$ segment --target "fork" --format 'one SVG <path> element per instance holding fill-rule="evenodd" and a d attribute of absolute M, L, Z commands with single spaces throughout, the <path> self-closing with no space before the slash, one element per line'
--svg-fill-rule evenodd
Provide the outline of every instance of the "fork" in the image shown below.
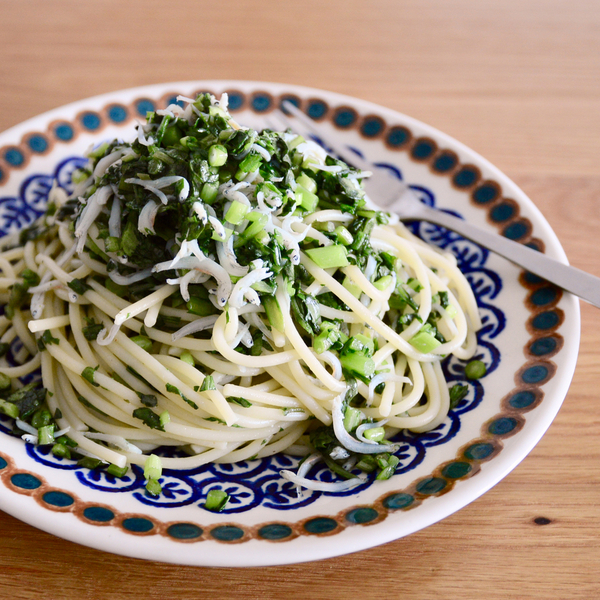
<path fill-rule="evenodd" d="M 294 131 L 307 139 L 313 137 L 323 145 L 327 146 L 345 162 L 363 171 L 372 171 L 373 175 L 364 179 L 366 191 L 371 201 L 380 209 L 397 214 L 401 220 L 421 220 L 442 226 L 455 232 L 553 284 L 600 308 L 600 278 L 560 262 L 526 246 L 494 233 L 485 230 L 450 214 L 428 206 L 421 202 L 404 182 L 387 172 L 372 170 L 373 165 L 363 158 L 329 137 L 324 136 L 315 122 L 292 103 L 286 100 L 282 104 L 283 109 L 295 117 L 295 123 L 282 111 L 278 111 L 278 118 Z"/>

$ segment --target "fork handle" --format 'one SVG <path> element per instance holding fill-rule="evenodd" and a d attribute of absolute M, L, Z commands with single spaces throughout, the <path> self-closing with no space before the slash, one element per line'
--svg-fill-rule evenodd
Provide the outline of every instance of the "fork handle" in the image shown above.
<path fill-rule="evenodd" d="M 410 216 L 411 219 L 424 220 L 447 228 L 454 231 L 505 258 L 517 265 L 551 282 L 597 307 L 600 307 L 600 278 L 560 262 L 526 246 L 499 235 L 491 234 L 465 221 L 454 216 L 432 208 L 422 204 L 416 213 Z"/>

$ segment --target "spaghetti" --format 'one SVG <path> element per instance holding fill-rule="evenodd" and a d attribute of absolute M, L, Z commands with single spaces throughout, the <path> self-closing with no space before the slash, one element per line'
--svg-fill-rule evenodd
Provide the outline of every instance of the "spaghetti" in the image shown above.
<path fill-rule="evenodd" d="M 473 294 L 455 259 L 418 240 L 395 217 L 368 209 L 361 182 L 369 174 L 357 171 L 291 132 L 255 131 L 238 126 L 227 112 L 227 99 L 203 95 L 149 115 L 132 144 L 114 141 L 89 151 L 89 166 L 76 173 L 72 194 L 55 186 L 50 193 L 48 213 L 30 228 L 0 241 L 0 300 L 6 307 L 0 319 L 0 349 L 11 356 L 12 367 L 4 357 L 0 410 L 16 419 L 15 429 L 28 441 L 51 444 L 56 455 L 96 461 L 122 474 L 130 464 L 145 465 L 150 493 L 159 493 L 160 468 L 193 468 L 209 462 L 236 462 L 285 452 L 305 457 L 316 452 L 346 481 L 330 485 L 343 490 L 362 480 L 355 473 L 374 469 L 373 455 L 378 455 L 380 479 L 394 472 L 396 446 L 388 441 L 398 430 L 427 431 L 439 425 L 449 412 L 450 393 L 440 364 L 449 353 L 466 360 L 474 354 L 480 322 Z M 304 476 L 314 457 L 298 473 L 282 475 L 302 486 L 328 490 L 327 484 L 312 482 Z M 41 367 L 41 381 L 23 385 L 19 378 L 30 377 Z M 157 461 L 157 448 L 176 447 Z"/>

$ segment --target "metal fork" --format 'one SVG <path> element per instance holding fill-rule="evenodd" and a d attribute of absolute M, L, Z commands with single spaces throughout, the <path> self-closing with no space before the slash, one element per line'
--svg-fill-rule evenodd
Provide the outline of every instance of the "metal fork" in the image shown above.
<path fill-rule="evenodd" d="M 279 118 L 293 130 L 307 139 L 314 136 L 343 160 L 361 170 L 374 172 L 372 176 L 364 180 L 366 191 L 371 201 L 382 210 L 398 214 L 401 220 L 421 220 L 440 225 L 469 239 L 533 273 L 600 308 L 600 278 L 555 260 L 535 250 L 494 233 L 487 231 L 457 217 L 423 204 L 406 184 L 389 173 L 373 170 L 373 165 L 341 144 L 324 135 L 316 123 L 289 101 L 284 101 L 281 106 L 296 118 L 294 123 L 280 110 L 278 114 Z"/>

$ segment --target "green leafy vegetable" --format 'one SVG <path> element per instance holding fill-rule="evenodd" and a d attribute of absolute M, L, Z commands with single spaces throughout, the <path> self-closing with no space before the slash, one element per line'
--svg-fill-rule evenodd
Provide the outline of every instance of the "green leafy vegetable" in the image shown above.
<path fill-rule="evenodd" d="M 252 406 L 252 403 L 245 399 L 241 397 L 238 397 L 230 396 L 226 398 L 228 402 L 237 404 L 242 407 L 247 408 Z"/>
<path fill-rule="evenodd" d="M 148 407 L 144 407 L 135 409 L 132 414 L 135 418 L 143 421 L 145 425 L 152 429 L 157 429 L 164 432 L 164 428 L 159 415 L 158 415 Z"/>
<path fill-rule="evenodd" d="M 200 388 L 201 393 L 202 392 L 211 390 L 215 390 L 217 389 L 212 376 L 208 374 L 204 379 Z"/>
<path fill-rule="evenodd" d="M 456 384 L 449 390 L 450 400 L 450 409 L 454 409 L 467 394 L 469 389 L 467 385 Z"/>
<path fill-rule="evenodd" d="M 479 360 L 473 360 L 468 363 L 465 368 L 465 376 L 469 379 L 474 380 L 479 379 L 486 375 L 487 371 L 486 364 Z"/>
<path fill-rule="evenodd" d="M 223 510 L 229 500 L 229 495 L 224 491 L 219 489 L 213 488 L 208 492 L 206 500 L 204 506 L 207 510 L 214 512 L 219 512 Z"/>
<path fill-rule="evenodd" d="M 80 279 L 73 279 L 67 283 L 68 287 L 77 293 L 77 294 L 82 295 L 86 292 L 89 287 L 84 280 Z"/>
<path fill-rule="evenodd" d="M 100 366 L 96 366 L 95 368 L 90 367 L 86 367 L 81 374 L 81 376 L 94 386 L 98 388 L 99 384 L 95 382 L 95 374 L 99 367 Z"/>
<path fill-rule="evenodd" d="M 140 400 L 145 406 L 150 407 L 156 407 L 158 403 L 158 398 L 154 395 L 143 394 L 139 394 L 140 398 Z"/>

